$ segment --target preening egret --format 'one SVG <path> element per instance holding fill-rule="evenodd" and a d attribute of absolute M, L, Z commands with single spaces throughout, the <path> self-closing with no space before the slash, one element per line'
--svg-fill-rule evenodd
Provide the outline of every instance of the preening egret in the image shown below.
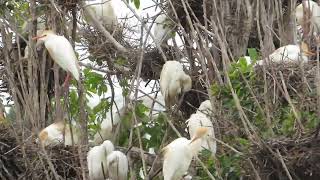
<path fill-rule="evenodd" d="M 79 81 L 80 77 L 80 68 L 79 63 L 75 54 L 75 52 L 72 46 L 68 40 L 63 36 L 56 35 L 53 31 L 49 30 L 45 30 L 41 32 L 39 36 L 33 38 L 33 39 L 37 39 L 41 42 L 44 42 L 45 46 L 53 60 L 63 69 L 68 72 L 66 79 L 64 83 L 65 87 L 68 85 L 70 78 L 70 72 L 76 80 Z"/>
<path fill-rule="evenodd" d="M 167 43 L 167 42 L 172 36 L 173 23 L 170 19 L 166 14 L 161 14 L 156 18 L 155 22 L 155 26 L 153 30 L 153 34 L 155 39 L 154 39 L 156 44 L 160 45 L 163 43 Z"/>
<path fill-rule="evenodd" d="M 87 155 L 87 161 L 88 165 L 89 175 L 90 180 L 103 180 L 107 178 L 108 176 L 107 156 L 113 151 L 114 151 L 114 146 L 111 141 L 107 140 L 100 145 L 91 148 Z"/>
<path fill-rule="evenodd" d="M 108 155 L 107 160 L 108 170 L 110 179 L 115 180 L 127 180 L 128 166 L 128 161 L 126 155 L 119 151 L 113 151 L 112 153 Z"/>
<path fill-rule="evenodd" d="M 164 157 L 163 168 L 163 170 L 164 180 L 179 180 L 188 169 L 190 164 L 193 157 L 196 156 L 201 148 L 202 140 L 202 138 L 206 136 L 208 129 L 203 127 L 201 127 L 197 129 L 195 134 L 191 140 L 189 140 L 183 137 L 176 139 L 173 141 L 168 145 L 162 149 L 162 153 Z"/>
<path fill-rule="evenodd" d="M 68 145 L 68 146 L 72 145 L 72 138 L 73 136 L 74 144 L 78 144 L 80 139 L 79 132 L 80 131 L 76 128 L 77 127 L 72 125 L 72 136 L 71 133 L 69 124 L 62 121 L 60 121 L 52 124 L 43 129 L 39 134 L 39 136 L 40 144 L 44 146 L 53 145 L 57 145 L 63 143 L 63 138 L 64 140 L 64 145 Z"/>
<path fill-rule="evenodd" d="M 92 12 L 100 23 L 110 30 L 114 30 L 114 29 L 117 25 L 117 17 L 114 10 L 113 5 L 113 1 L 111 0 L 97 0 L 99 1 L 94 1 L 88 2 L 87 0 L 87 4 L 86 8 Z M 92 20 L 88 17 L 85 17 L 86 21 L 92 26 L 93 26 Z"/>
<path fill-rule="evenodd" d="M 296 16 L 297 24 L 303 26 L 304 22 L 305 24 L 303 17 L 303 5 L 302 3 L 304 3 L 305 9 L 310 15 L 310 19 L 311 27 L 315 28 L 316 32 L 320 32 L 320 6 L 315 2 L 311 0 L 305 0 L 307 1 L 302 1 L 301 5 L 300 3 L 296 8 L 295 15 Z M 306 20 L 308 20 L 307 18 Z"/>
<path fill-rule="evenodd" d="M 165 106 L 170 107 L 176 103 L 178 98 L 178 95 L 184 92 L 186 92 L 190 90 L 192 86 L 192 81 L 189 75 L 188 75 L 184 72 L 182 64 L 181 64 L 177 61 L 167 61 L 163 66 L 160 76 L 160 86 L 161 92 L 164 97 L 165 101 Z"/>
<path fill-rule="evenodd" d="M 206 149 L 211 151 L 213 155 L 217 152 L 216 151 L 217 146 L 216 141 L 212 138 L 215 138 L 213 124 L 211 121 L 205 114 L 196 112 L 198 113 L 196 113 L 191 115 L 189 119 L 186 121 L 189 129 L 189 133 L 191 137 L 195 136 L 196 130 L 201 127 L 206 127 L 208 130 L 208 132 L 206 136 L 202 138 L 202 143 L 201 145 L 202 149 Z"/>

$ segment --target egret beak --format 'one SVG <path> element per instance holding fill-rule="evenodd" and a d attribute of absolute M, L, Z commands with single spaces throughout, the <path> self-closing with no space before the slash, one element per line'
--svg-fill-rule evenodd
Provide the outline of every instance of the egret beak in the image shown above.
<path fill-rule="evenodd" d="M 302 52 L 308 56 L 315 56 L 316 54 L 316 53 L 309 51 L 304 51 Z"/>
<path fill-rule="evenodd" d="M 193 143 L 195 141 L 201 137 L 194 137 L 190 142 L 189 144 Z"/>
<path fill-rule="evenodd" d="M 41 35 L 43 36 L 38 36 L 32 37 L 32 40 L 36 40 L 40 38 L 47 36 L 45 35 Z"/>
<path fill-rule="evenodd" d="M 308 44 L 307 44 L 304 42 L 302 42 L 301 45 L 301 49 L 304 54 L 308 56 L 313 56 L 317 54 L 311 51 L 309 51 L 309 47 Z"/>

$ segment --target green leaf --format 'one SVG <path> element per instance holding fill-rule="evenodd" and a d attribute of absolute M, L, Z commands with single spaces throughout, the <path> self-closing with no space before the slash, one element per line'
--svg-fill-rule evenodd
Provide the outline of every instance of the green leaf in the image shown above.
<path fill-rule="evenodd" d="M 134 0 L 134 4 L 137 9 L 139 9 L 140 5 L 140 0 Z"/>
<path fill-rule="evenodd" d="M 248 53 L 252 61 L 254 61 L 258 60 L 258 53 L 256 49 L 254 48 L 248 48 Z"/>

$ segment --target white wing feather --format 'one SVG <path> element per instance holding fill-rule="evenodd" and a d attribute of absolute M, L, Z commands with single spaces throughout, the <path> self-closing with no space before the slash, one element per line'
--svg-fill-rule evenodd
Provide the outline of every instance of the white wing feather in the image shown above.
<path fill-rule="evenodd" d="M 72 47 L 70 43 L 65 37 L 61 36 L 55 35 L 55 37 L 50 39 L 49 40 L 45 42 L 45 45 L 48 50 L 50 55 L 53 59 L 60 67 L 66 71 L 70 72 L 77 81 L 79 81 L 80 73 L 79 63 L 76 56 L 73 48 Z"/>

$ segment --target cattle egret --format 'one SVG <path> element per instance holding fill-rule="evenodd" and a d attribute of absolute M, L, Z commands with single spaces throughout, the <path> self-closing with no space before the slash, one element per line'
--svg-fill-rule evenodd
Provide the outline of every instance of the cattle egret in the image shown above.
<path fill-rule="evenodd" d="M 113 151 L 112 153 L 108 155 L 107 160 L 108 170 L 110 179 L 115 180 L 127 180 L 128 166 L 128 161 L 126 155 L 119 151 Z"/>
<path fill-rule="evenodd" d="M 308 50 L 308 46 L 304 43 L 302 43 L 301 46 L 302 53 L 301 53 L 299 45 L 289 45 L 283 46 L 274 51 L 273 53 L 269 55 L 269 59 L 266 59 L 267 61 L 270 60 L 270 61 L 279 63 L 281 62 L 286 63 L 303 61 L 301 62 L 307 62 L 308 60 L 308 56 L 312 56 L 316 54 Z M 256 63 L 260 64 L 264 64 L 263 60 L 261 60 Z M 300 58 L 301 56 L 302 58 L 302 59 Z"/>
<path fill-rule="evenodd" d="M 310 19 L 311 27 L 315 28 L 316 30 L 316 32 L 320 32 L 320 7 L 316 2 L 309 0 L 305 0 L 307 1 L 303 1 L 305 8 L 305 9 L 310 15 Z M 304 22 L 303 13 L 304 15 L 303 4 L 301 3 L 296 7 L 296 11 L 295 14 L 298 25 L 299 25 L 303 26 Z"/>
<path fill-rule="evenodd" d="M 160 86 L 161 92 L 164 97 L 165 101 L 165 106 L 170 107 L 176 103 L 177 101 L 178 95 L 184 92 L 186 92 L 190 90 L 192 86 L 192 81 L 189 75 L 186 74 L 183 70 L 183 66 L 177 61 L 167 61 L 163 66 L 160 76 Z"/>
<path fill-rule="evenodd" d="M 114 1 L 110 0 L 97 0 L 99 1 L 95 1 L 87 2 L 87 6 L 86 7 L 89 11 L 93 12 L 92 14 L 96 17 L 99 22 L 108 29 L 111 30 L 113 30 L 116 25 L 117 27 L 117 17 L 114 10 L 112 2 Z M 85 16 L 86 21 L 92 26 L 95 26 L 90 18 Z"/>
<path fill-rule="evenodd" d="M 191 140 L 189 140 L 183 137 L 176 139 L 169 144 L 161 150 L 164 156 L 163 169 L 164 180 L 179 180 L 187 171 L 191 162 L 192 158 L 197 155 L 200 149 L 201 149 L 202 139 L 207 133 L 208 129 L 203 127 L 197 129 L 195 134 Z"/>
<path fill-rule="evenodd" d="M 123 116 L 125 115 L 126 109 L 125 107 L 121 107 L 123 108 L 119 109 L 119 113 L 117 112 L 113 112 L 113 123 L 112 125 L 111 117 L 108 117 L 107 115 L 106 119 L 103 120 L 100 126 L 101 126 L 100 130 L 94 135 L 94 140 L 93 140 L 96 145 L 101 143 L 102 142 L 107 139 L 111 139 L 114 134 L 113 135 L 114 126 L 118 124 Z"/>
<path fill-rule="evenodd" d="M 203 113 L 206 115 L 210 115 L 212 112 L 212 106 L 210 100 L 206 100 L 202 102 L 199 107 L 196 113 L 200 114 Z"/>
<path fill-rule="evenodd" d="M 162 14 L 158 16 L 155 21 L 155 26 L 153 30 L 154 38 L 156 44 L 161 45 L 162 43 L 166 43 L 172 36 L 173 22 L 168 18 L 166 14 Z"/>
<path fill-rule="evenodd" d="M 114 151 L 114 146 L 111 141 L 107 140 L 100 145 L 91 148 L 87 155 L 87 161 L 88 165 L 89 175 L 90 180 L 102 180 L 106 179 L 108 172 L 107 160 L 107 156 L 113 151 Z"/>
<path fill-rule="evenodd" d="M 72 135 L 71 133 L 69 124 L 65 124 L 63 121 L 59 121 L 52 124 L 43 129 L 39 134 L 39 137 L 41 145 L 45 146 L 52 145 L 57 145 L 62 143 L 64 139 L 64 145 L 68 145 L 68 146 L 72 145 L 72 137 L 74 141 L 74 144 L 78 144 L 80 139 L 79 133 L 78 129 L 72 126 Z"/>
<path fill-rule="evenodd" d="M 68 72 L 66 79 L 64 83 L 64 84 L 66 88 L 68 84 L 70 79 L 70 74 L 68 73 L 71 73 L 76 80 L 79 81 L 80 77 L 80 68 L 79 63 L 76 56 L 73 48 L 69 41 L 63 36 L 56 35 L 53 31 L 49 30 L 45 30 L 41 32 L 39 36 L 33 38 L 33 39 L 37 39 L 41 42 L 44 42 L 45 46 L 53 60 L 63 69 Z"/>
<path fill-rule="evenodd" d="M 198 113 L 194 114 L 192 114 L 188 120 L 185 122 L 189 123 L 187 125 L 189 129 L 189 133 L 191 137 L 195 136 L 196 130 L 201 127 L 205 127 L 209 129 L 208 130 L 207 136 L 203 137 L 202 139 L 202 143 L 201 145 L 202 149 L 206 149 L 211 151 L 213 155 L 216 153 L 216 149 L 217 145 L 215 140 L 214 139 L 215 137 L 213 125 L 211 121 L 205 114 L 196 112 Z"/>

